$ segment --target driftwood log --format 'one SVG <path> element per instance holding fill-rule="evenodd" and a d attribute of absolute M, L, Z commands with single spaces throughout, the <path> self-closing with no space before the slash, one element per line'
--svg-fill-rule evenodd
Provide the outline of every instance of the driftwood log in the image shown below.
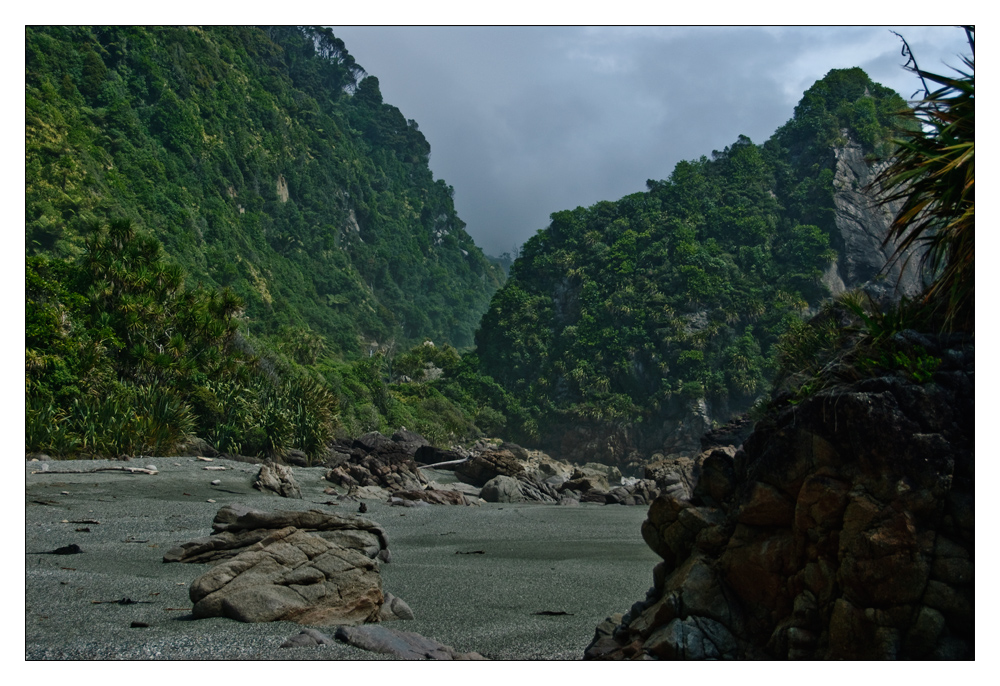
<path fill-rule="evenodd" d="M 32 470 L 30 474 L 37 474 L 41 475 L 52 474 L 84 474 L 111 471 L 119 471 L 131 474 L 144 474 L 153 475 L 157 474 L 159 470 L 135 467 L 105 467 L 96 469 L 84 470 Z"/>

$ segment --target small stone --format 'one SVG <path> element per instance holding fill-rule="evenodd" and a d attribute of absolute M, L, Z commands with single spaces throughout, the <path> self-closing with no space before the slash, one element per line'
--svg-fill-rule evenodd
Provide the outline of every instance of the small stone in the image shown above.
<path fill-rule="evenodd" d="M 197 456 L 195 461 L 199 461 L 212 462 L 214 458 L 203 457 L 205 456 Z"/>
<path fill-rule="evenodd" d="M 158 471 L 158 469 L 155 465 L 151 464 L 145 466 L 145 468 L 149 470 L 154 472 Z"/>
<path fill-rule="evenodd" d="M 211 485 L 216 486 L 220 484 L 221 482 L 221 480 L 217 479 L 210 481 Z"/>
<path fill-rule="evenodd" d="M 130 626 L 130 628 L 148 628 L 150 625 L 147 623 L 139 621 L 133 621 Z"/>
<path fill-rule="evenodd" d="M 226 467 L 222 466 L 207 466 L 203 468 L 204 470 L 213 471 L 222 471 L 226 470 Z"/>
<path fill-rule="evenodd" d="M 213 499 L 207 499 L 208 500 L 205 502 L 214 503 L 217 501 Z"/>
<path fill-rule="evenodd" d="M 67 546 L 61 547 L 56 549 L 52 551 L 52 554 L 62 555 L 79 554 L 83 552 L 79 545 L 74 543 Z"/>
<path fill-rule="evenodd" d="M 68 491 L 61 491 L 61 494 L 64 495 L 70 495 L 70 492 Z"/>

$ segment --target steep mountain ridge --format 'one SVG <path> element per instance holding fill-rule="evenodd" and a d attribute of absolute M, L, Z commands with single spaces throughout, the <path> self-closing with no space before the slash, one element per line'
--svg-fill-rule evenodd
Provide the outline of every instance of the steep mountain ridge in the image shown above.
<path fill-rule="evenodd" d="M 700 160 L 680 162 L 668 180 L 648 182 L 648 192 L 552 215 L 551 225 L 528 241 L 484 316 L 476 339 L 480 365 L 539 418 L 530 440 L 571 460 L 607 462 L 631 470 L 657 454 L 697 453 L 703 432 L 747 409 L 766 394 L 776 363 L 778 339 L 787 328 L 817 310 L 823 301 L 845 290 L 864 286 L 880 299 L 914 293 L 919 283 L 916 258 L 879 275 L 888 253 L 881 247 L 894 207 L 878 207 L 876 192 L 868 188 L 887 153 L 905 103 L 895 92 L 871 81 L 861 69 L 833 70 L 805 93 L 792 118 L 761 146 L 742 136 L 733 145 Z"/>
<path fill-rule="evenodd" d="M 285 27 L 26 27 L 26 252 L 72 259 L 81 254 L 91 224 L 124 216 L 160 240 L 168 256 L 185 268 L 192 282 L 230 287 L 245 301 L 249 331 L 292 339 L 321 335 L 332 351 L 350 357 L 392 347 L 404 349 L 427 338 L 460 346 L 470 346 L 477 321 L 504 275 L 472 241 L 454 210 L 451 187 L 433 176 L 428 166 L 430 147 L 414 122 L 383 101 L 376 77 L 368 76 L 329 29 Z"/>

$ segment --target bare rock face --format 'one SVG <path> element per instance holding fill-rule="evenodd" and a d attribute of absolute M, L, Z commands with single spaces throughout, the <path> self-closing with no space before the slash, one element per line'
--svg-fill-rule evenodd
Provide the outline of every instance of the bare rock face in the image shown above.
<path fill-rule="evenodd" d="M 244 622 L 292 621 L 309 625 L 356 624 L 378 621 L 384 597 L 377 563 L 360 552 L 331 543 L 315 535 L 287 526 L 274 532 L 235 557 L 216 566 L 191 583 L 189 594 L 194 606 L 193 613 L 196 618 L 225 617 Z"/>
<path fill-rule="evenodd" d="M 654 570 L 654 587 L 619 620 L 602 623 L 585 655 L 589 658 L 744 659 L 974 659 L 974 369 L 972 340 L 942 337 L 928 342 L 929 352 L 943 360 L 931 382 L 915 383 L 900 373 L 824 390 L 793 406 L 781 397 L 735 455 L 717 449 L 703 453 L 689 488 L 667 490 L 651 504 L 642 537 L 663 560 Z"/>
<path fill-rule="evenodd" d="M 299 487 L 293 476 L 291 468 L 286 465 L 267 462 L 262 464 L 259 472 L 253 484 L 254 488 L 263 491 L 270 491 L 283 497 L 301 499 L 302 495 Z"/>
<path fill-rule="evenodd" d="M 877 194 L 867 189 L 887 162 L 873 163 L 866 160 L 861 145 L 848 137 L 848 142 L 842 147 L 833 149 L 836 158 L 834 183 L 835 231 L 831 237 L 832 245 L 838 252 L 840 257 L 831 267 L 824 281 L 834 295 L 862 285 L 879 301 L 896 301 L 903 295 L 912 297 L 922 289 L 918 258 L 909 253 L 893 264 L 882 275 L 882 269 L 894 252 L 896 244 L 882 245 L 892 220 L 901 206 L 901 202 L 880 205 L 877 201 Z"/>
<path fill-rule="evenodd" d="M 402 447 L 409 454 L 414 455 L 419 448 L 431 445 L 424 437 L 417 433 L 400 427 L 392 436 L 392 440 Z"/>

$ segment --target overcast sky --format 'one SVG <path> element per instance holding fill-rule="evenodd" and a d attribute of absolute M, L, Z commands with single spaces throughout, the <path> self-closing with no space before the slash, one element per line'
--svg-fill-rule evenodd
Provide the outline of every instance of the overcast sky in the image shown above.
<path fill-rule="evenodd" d="M 917 79 L 902 69 L 901 42 L 887 27 L 790 28 L 720 27 L 553 28 L 549 27 L 332 27 L 367 73 L 378 77 L 384 101 L 398 107 L 406 118 L 416 120 L 431 146 L 430 164 L 434 174 L 454 187 L 456 208 L 476 243 L 493 256 L 512 249 L 549 224 L 549 214 L 644 190 L 646 179 L 667 179 L 677 161 L 708 155 L 734 142 L 741 133 L 760 144 L 789 119 L 803 92 L 831 69 L 860 66 L 875 80 L 909 98 L 919 86 Z M 950 73 L 943 65 L 962 66 L 958 55 L 967 53 L 964 32 L 952 27 L 892 27 L 908 40 L 922 68 Z"/>

